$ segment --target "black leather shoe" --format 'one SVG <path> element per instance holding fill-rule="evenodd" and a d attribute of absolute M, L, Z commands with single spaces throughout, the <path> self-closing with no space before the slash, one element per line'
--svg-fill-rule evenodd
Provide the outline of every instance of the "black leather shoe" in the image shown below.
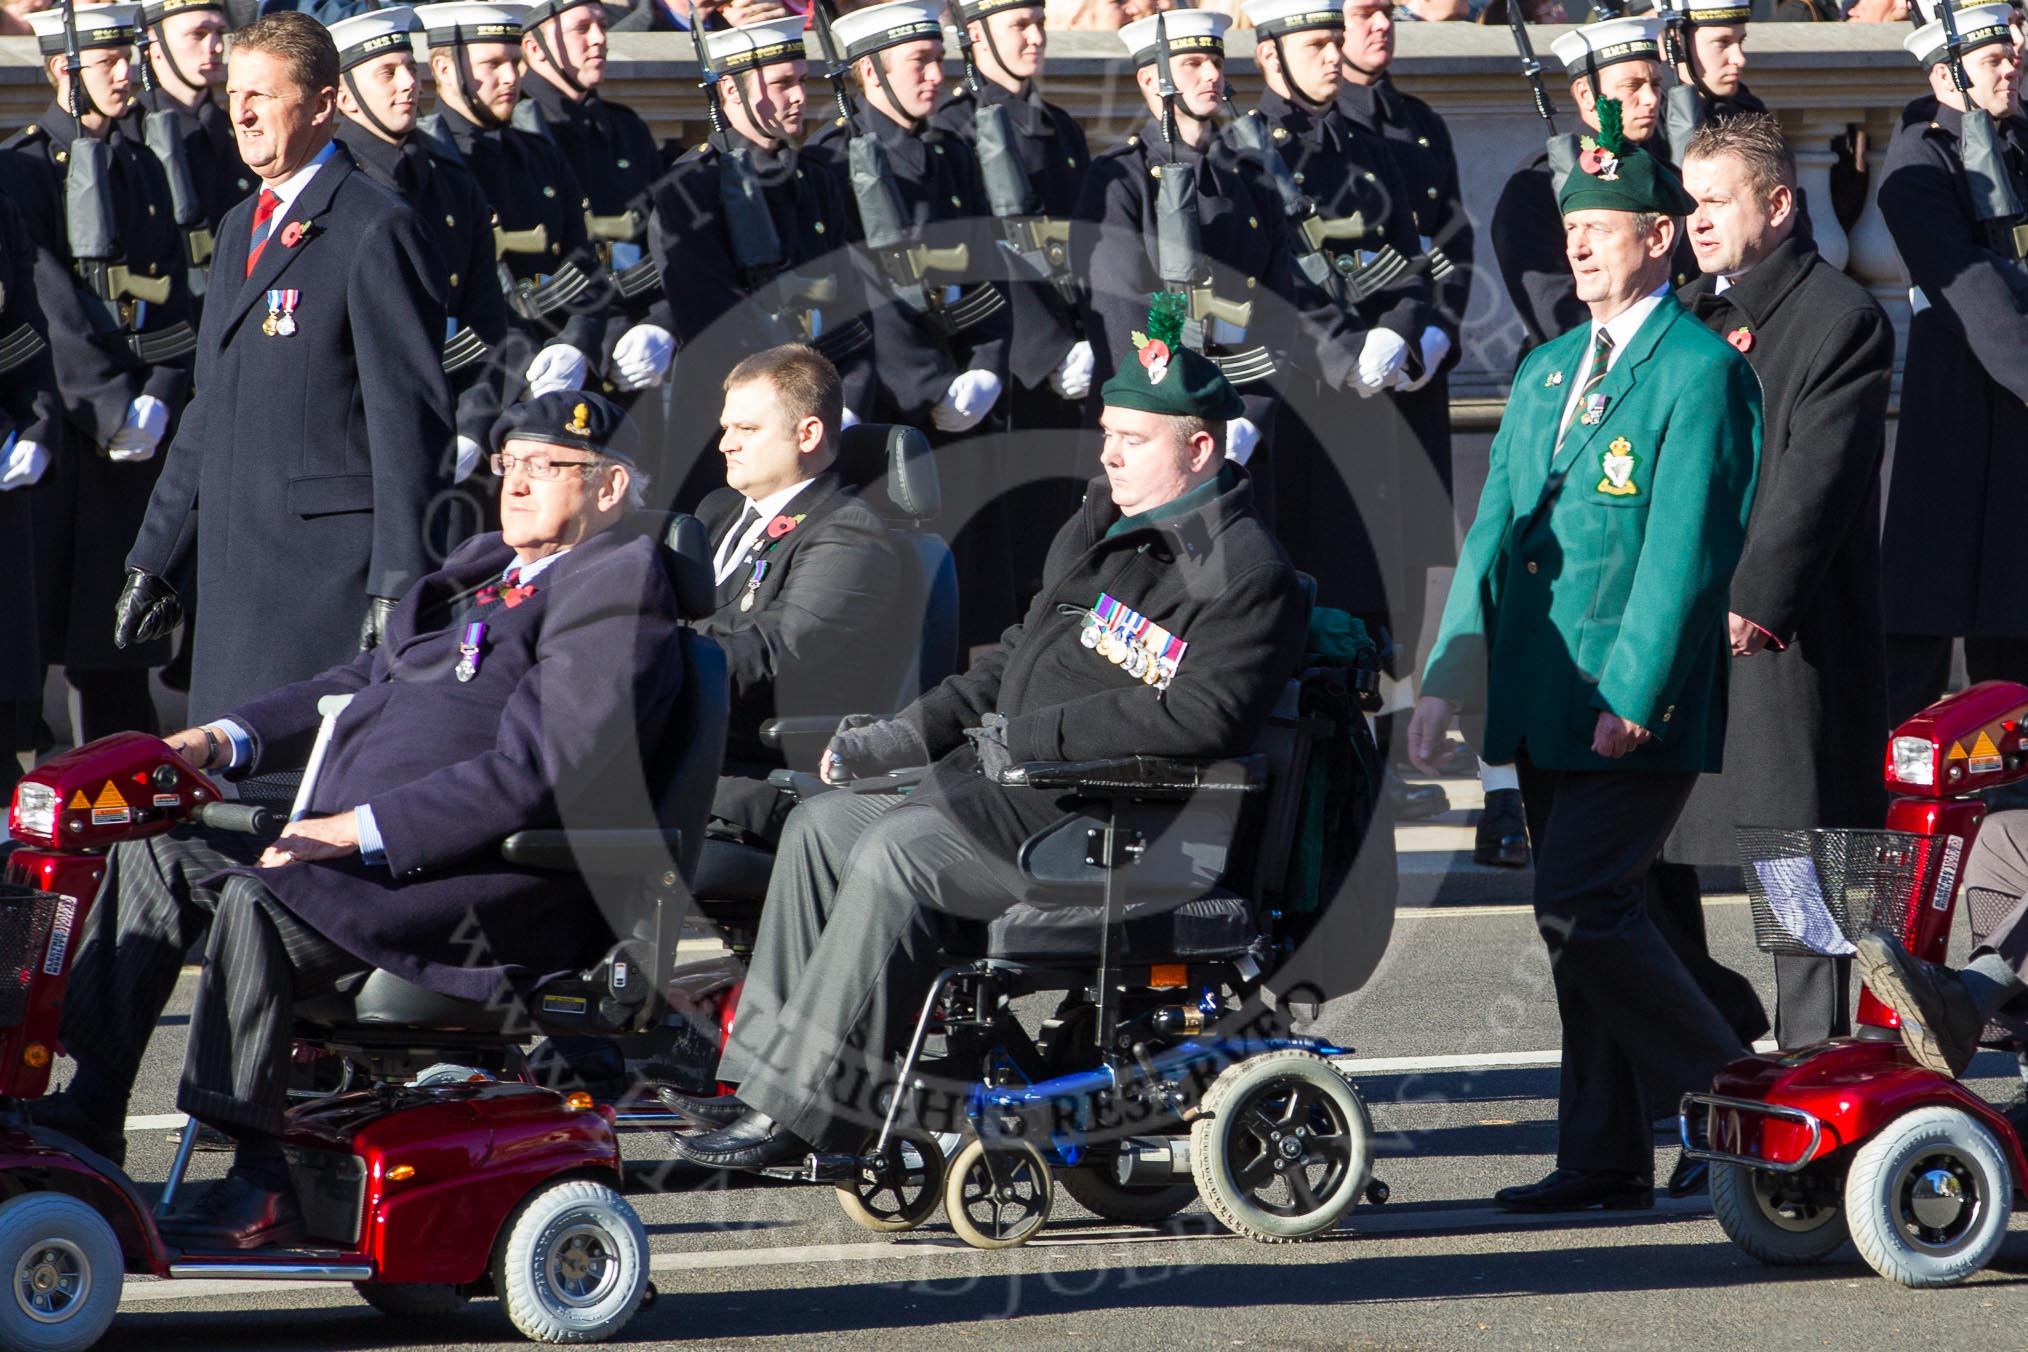
<path fill-rule="evenodd" d="M 671 1111 L 677 1113 L 695 1123 L 714 1128 L 720 1128 L 732 1125 L 749 1111 L 736 1095 L 723 1095 L 712 1097 L 703 1097 L 683 1093 L 669 1086 L 660 1086 L 657 1091 L 660 1101 Z"/>
<path fill-rule="evenodd" d="M 1530 862 L 1528 837 L 1521 796 L 1518 788 L 1489 791 L 1477 825 L 1473 855 L 1474 862 L 1481 865 L 1509 868 L 1525 868 Z"/>
<path fill-rule="evenodd" d="M 59 1132 L 124 1169 L 127 1146 L 123 1131 L 125 1121 L 115 1118 L 109 1119 L 89 1112 L 73 1095 L 60 1092 L 39 1099 L 23 1101 L 20 1105 L 21 1114 L 29 1124 Z"/>
<path fill-rule="evenodd" d="M 1708 1189 L 1709 1175 L 1709 1165 L 1707 1161 L 1680 1155 L 1666 1184 L 1667 1195 L 1672 1198 L 1685 1198 L 1703 1193 Z"/>
<path fill-rule="evenodd" d="M 1558 1169 L 1537 1183 L 1506 1188 L 1496 1193 L 1493 1201 L 1502 1209 L 1513 1212 L 1565 1212 L 1599 1208 L 1607 1210 L 1651 1209 L 1654 1202 L 1652 1182 L 1647 1177 L 1619 1171 L 1585 1171 Z"/>
<path fill-rule="evenodd" d="M 801 1161 L 812 1150 L 808 1144 L 757 1110 L 749 1110 L 732 1124 L 711 1132 L 688 1137 L 676 1136 L 672 1143 L 679 1155 L 693 1163 L 711 1168 L 732 1169 L 762 1169 Z"/>
<path fill-rule="evenodd" d="M 1395 779 L 1390 790 L 1398 819 L 1406 821 L 1425 820 L 1439 816 L 1448 811 L 1450 806 L 1446 792 L 1440 784 L 1412 784 Z"/>
<path fill-rule="evenodd" d="M 223 1179 L 209 1184 L 190 1206 L 162 1219 L 159 1227 L 166 1240 L 186 1250 L 244 1250 L 271 1245 L 295 1245 L 303 1240 L 302 1213 L 293 1191 L 270 1191 L 246 1180 L 240 1174 L 230 1173 Z"/>
<path fill-rule="evenodd" d="M 1978 1050 L 1978 1038 L 1985 1024 L 1956 971 L 1913 957 L 1892 934 L 1877 930 L 1858 940 L 1854 961 L 1867 988 L 1899 1016 L 1901 1040 L 1909 1054 L 1925 1068 L 1954 1078 L 1960 1076 Z"/>

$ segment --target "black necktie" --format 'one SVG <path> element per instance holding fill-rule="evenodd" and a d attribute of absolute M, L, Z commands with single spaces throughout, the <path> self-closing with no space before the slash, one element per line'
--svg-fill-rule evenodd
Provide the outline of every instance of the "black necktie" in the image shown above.
<path fill-rule="evenodd" d="M 737 542 L 759 518 L 758 508 L 749 500 L 743 512 L 728 535 L 721 541 L 715 556 L 716 571 L 722 574 L 729 564 Z"/>

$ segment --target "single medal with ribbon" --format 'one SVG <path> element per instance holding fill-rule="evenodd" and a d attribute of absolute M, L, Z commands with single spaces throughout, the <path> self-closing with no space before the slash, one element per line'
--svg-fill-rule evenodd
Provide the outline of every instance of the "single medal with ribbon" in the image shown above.
<path fill-rule="evenodd" d="M 280 290 L 280 317 L 277 324 L 277 335 L 285 337 L 292 336 L 298 331 L 294 314 L 299 298 L 299 291 L 295 289 Z"/>
<path fill-rule="evenodd" d="M 460 683 L 470 683 L 477 675 L 481 648 L 486 627 L 485 622 L 472 622 L 466 626 L 459 648 L 461 657 L 453 672 Z"/>
<path fill-rule="evenodd" d="M 278 336 L 280 321 L 280 291 L 271 289 L 267 292 L 268 304 L 268 313 L 261 325 L 262 332 L 269 337 Z"/>
<path fill-rule="evenodd" d="M 743 612 L 751 611 L 754 605 L 757 592 L 768 571 L 769 561 L 765 558 L 756 558 L 753 562 L 752 567 L 745 591 L 739 602 L 739 609 Z"/>

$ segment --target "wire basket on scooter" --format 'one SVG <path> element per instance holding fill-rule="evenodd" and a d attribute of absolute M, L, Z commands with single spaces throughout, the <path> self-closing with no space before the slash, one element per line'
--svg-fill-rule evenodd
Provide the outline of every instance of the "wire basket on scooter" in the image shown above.
<path fill-rule="evenodd" d="M 54 917 L 64 898 L 16 884 L 0 883 L 0 1028 L 18 1027 L 26 1013 L 28 997 L 36 969 L 44 963 Z"/>
<path fill-rule="evenodd" d="M 1736 833 L 1757 947 L 1771 954 L 1789 956 L 1851 954 L 1852 942 L 1875 928 L 1901 934 L 1911 895 L 1921 876 L 1930 840 L 1910 833 L 1871 830 L 1740 827 Z"/>

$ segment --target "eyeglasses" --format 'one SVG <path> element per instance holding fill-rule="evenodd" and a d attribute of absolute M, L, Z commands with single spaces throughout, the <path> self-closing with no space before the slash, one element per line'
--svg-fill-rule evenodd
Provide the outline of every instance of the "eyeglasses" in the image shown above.
<path fill-rule="evenodd" d="M 496 451 L 490 458 L 491 472 L 498 477 L 504 477 L 517 467 L 533 480 L 554 481 L 566 468 L 599 469 L 605 462 L 595 460 L 557 461 L 545 455 L 518 456 Z"/>

